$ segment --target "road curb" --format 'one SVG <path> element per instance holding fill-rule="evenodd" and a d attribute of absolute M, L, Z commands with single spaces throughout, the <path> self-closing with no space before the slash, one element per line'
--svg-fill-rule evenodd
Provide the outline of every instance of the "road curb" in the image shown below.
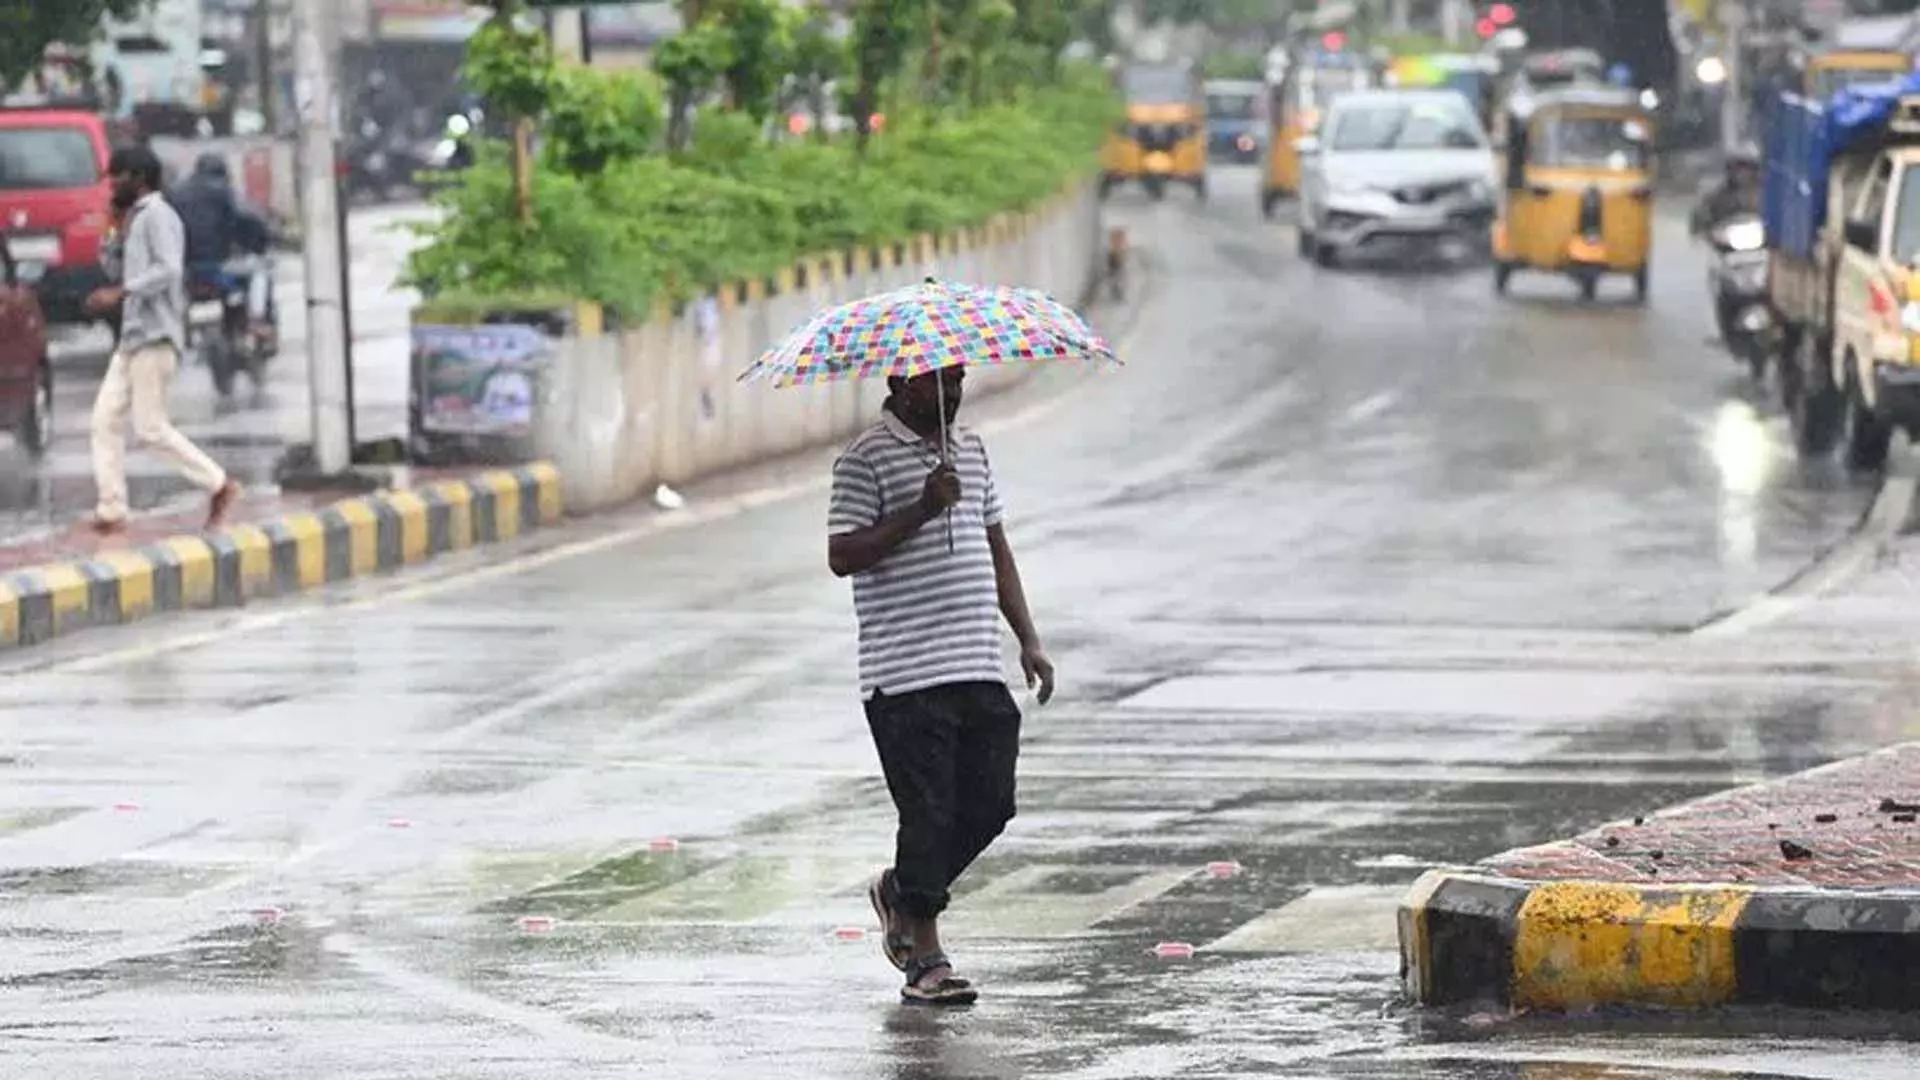
<path fill-rule="evenodd" d="M 1432 870 L 1416 882 L 1398 913 L 1402 979 L 1409 994 L 1421 1004 L 1569 1012 L 1604 1006 L 1650 1006 L 1685 1009 L 1748 1005 L 1907 1010 L 1920 1008 L 1920 910 L 1920 893 L 1710 885 L 1654 886 L 1593 881 L 1522 881 L 1468 869 Z"/>
<path fill-rule="evenodd" d="M 241 606 L 251 600 L 292 594 L 422 563 L 443 554 L 510 539 L 559 520 L 564 512 L 560 472 L 545 462 L 426 485 L 412 491 L 387 491 L 345 499 L 313 512 L 288 515 L 265 523 L 236 525 L 198 535 L 183 535 L 85 560 L 48 564 L 0 575 L 0 647 L 33 645 L 92 626 L 126 624 L 162 612 Z"/>

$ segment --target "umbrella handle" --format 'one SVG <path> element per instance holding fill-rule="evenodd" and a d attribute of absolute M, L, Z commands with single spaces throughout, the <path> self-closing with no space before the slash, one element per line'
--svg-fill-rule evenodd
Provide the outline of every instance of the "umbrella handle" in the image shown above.
<path fill-rule="evenodd" d="M 940 441 L 939 458 L 941 465 L 949 464 L 949 443 L 946 413 L 944 402 L 944 380 L 937 371 L 936 376 L 936 396 L 939 419 L 939 429 Z M 953 554 L 955 550 L 954 526 L 952 507 L 944 513 L 949 554 Z"/>

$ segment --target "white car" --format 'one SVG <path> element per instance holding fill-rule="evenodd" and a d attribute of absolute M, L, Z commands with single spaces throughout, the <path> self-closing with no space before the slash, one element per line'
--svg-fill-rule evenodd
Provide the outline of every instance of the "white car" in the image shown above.
<path fill-rule="evenodd" d="M 1358 252 L 1391 252 L 1413 246 L 1430 250 L 1463 243 L 1475 251 L 1485 249 L 1497 210 L 1498 171 L 1488 135 L 1468 100 L 1453 90 L 1369 90 L 1353 92 L 1336 99 L 1320 129 L 1320 136 L 1298 140 L 1304 166 L 1299 231 L 1300 253 L 1322 265 L 1332 266 L 1342 254 Z"/>

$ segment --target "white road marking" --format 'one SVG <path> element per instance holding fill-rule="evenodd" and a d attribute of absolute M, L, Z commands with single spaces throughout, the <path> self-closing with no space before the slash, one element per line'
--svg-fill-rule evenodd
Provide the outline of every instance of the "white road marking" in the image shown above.
<path fill-rule="evenodd" d="M 1377 393 L 1348 408 L 1343 415 L 1343 422 L 1350 424 L 1364 423 L 1391 409 L 1398 401 L 1402 395 L 1402 390 L 1396 389 Z"/>
<path fill-rule="evenodd" d="M 1410 886 L 1357 885 L 1315 888 L 1281 907 L 1247 922 L 1225 936 L 1199 949 L 1203 952 L 1244 953 L 1271 953 L 1389 951 L 1397 947 L 1397 911 Z"/>

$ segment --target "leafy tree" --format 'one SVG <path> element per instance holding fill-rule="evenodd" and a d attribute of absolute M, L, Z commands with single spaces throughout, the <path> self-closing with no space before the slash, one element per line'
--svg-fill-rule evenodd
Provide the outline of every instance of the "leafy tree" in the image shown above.
<path fill-rule="evenodd" d="M 543 126 L 546 142 L 545 155 L 549 163 L 579 177 L 597 174 L 615 164 L 645 155 L 651 150 L 660 128 L 661 98 L 651 81 L 631 72 L 605 72 L 579 67 L 561 68 Z"/>
<path fill-rule="evenodd" d="M 78 47 L 88 44 L 98 36 L 106 18 L 129 18 L 151 5 L 152 0 L 0 0 L 0 89 L 10 90 L 41 66 L 48 46 L 57 43 Z"/>
<path fill-rule="evenodd" d="M 953 90 L 958 91 L 963 87 L 968 102 L 976 108 L 985 102 L 990 82 L 1004 84 L 1017 77 L 1014 58 L 1019 52 L 1010 39 L 1019 15 L 1010 0 L 967 0 L 966 8 L 957 21 L 956 38 L 962 46 L 951 69 Z"/>
<path fill-rule="evenodd" d="M 790 74 L 805 98 L 816 138 L 825 139 L 827 112 L 826 86 L 846 73 L 848 65 L 847 49 L 831 35 L 830 13 L 821 3 L 815 2 L 802 11 L 791 11 L 789 34 L 791 50 L 789 60 Z"/>
<path fill-rule="evenodd" d="M 488 104 L 513 122 L 513 171 L 517 214 L 522 225 L 531 225 L 534 219 L 532 203 L 532 139 L 534 122 L 546 109 L 558 84 L 557 65 L 549 39 L 538 31 L 519 24 L 517 0 L 497 0 L 496 13 L 469 38 L 461 75 Z"/>
<path fill-rule="evenodd" d="M 716 13 L 729 38 L 728 62 L 721 74 L 731 105 L 758 121 L 764 121 L 777 104 L 779 89 L 790 64 L 791 43 L 788 35 L 789 27 L 781 0 L 723 0 Z"/>
<path fill-rule="evenodd" d="M 901 73 L 912 38 L 913 27 L 920 23 L 928 0 L 856 0 L 853 21 L 853 60 L 855 83 L 848 105 L 857 125 L 859 147 L 864 151 L 871 135 L 871 117 L 877 112 L 883 83 Z"/>
<path fill-rule="evenodd" d="M 690 137 L 692 110 L 696 103 L 716 87 L 733 63 L 734 40 L 728 29 L 714 20 L 690 22 L 683 31 L 661 43 L 654 60 L 655 69 L 667 84 L 669 101 L 668 147 L 675 151 L 684 149 Z"/>
<path fill-rule="evenodd" d="M 1040 80 L 1050 83 L 1058 80 L 1061 54 L 1072 41 L 1084 9 L 1103 6 L 1086 0 L 1012 0 L 1011 4 L 1015 17 L 1012 32 L 1014 38 L 1029 50 L 1037 65 L 1035 74 Z"/>

